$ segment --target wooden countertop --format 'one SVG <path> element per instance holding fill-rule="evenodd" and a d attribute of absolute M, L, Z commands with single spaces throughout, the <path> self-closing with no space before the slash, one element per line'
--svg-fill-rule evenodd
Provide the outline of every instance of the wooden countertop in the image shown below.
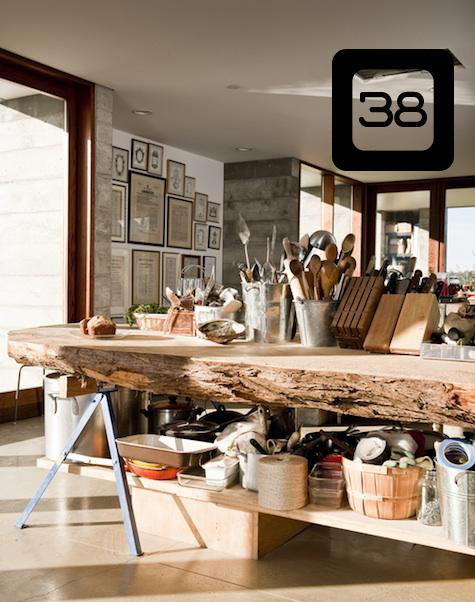
<path fill-rule="evenodd" d="M 41 366 L 63 372 L 87 376 L 100 381 L 136 389 L 172 394 L 189 395 L 197 399 L 230 402 L 262 402 L 271 405 L 313 407 L 356 415 L 406 421 L 428 421 L 475 426 L 475 363 L 424 360 L 413 356 L 369 354 L 363 351 L 334 348 L 307 348 L 295 343 L 280 345 L 260 345 L 238 341 L 224 347 L 198 338 L 168 336 L 126 328 L 118 330 L 119 339 L 90 339 L 81 335 L 77 325 L 60 325 L 13 331 L 8 334 L 8 354 L 22 364 Z"/>

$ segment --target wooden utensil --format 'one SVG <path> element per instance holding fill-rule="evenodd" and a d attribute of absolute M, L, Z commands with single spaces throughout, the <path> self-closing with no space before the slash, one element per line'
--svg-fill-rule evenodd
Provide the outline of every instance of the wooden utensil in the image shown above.
<path fill-rule="evenodd" d="M 339 280 L 334 297 L 337 301 L 341 299 L 345 289 L 356 268 L 356 260 L 351 256 L 349 255 L 340 259 L 338 264 L 339 276 Z"/>
<path fill-rule="evenodd" d="M 389 353 L 391 342 L 401 310 L 405 299 L 405 295 L 390 294 L 386 294 L 381 297 L 367 335 L 364 342 L 363 348 L 367 351 L 381 353 Z"/>
<path fill-rule="evenodd" d="M 353 233 L 349 233 L 344 238 L 342 243 L 340 253 L 338 257 L 338 263 L 345 257 L 350 256 L 353 251 L 355 243 L 355 236 Z"/>
<path fill-rule="evenodd" d="M 304 270 L 303 265 L 300 261 L 296 259 L 292 259 L 289 264 L 289 268 L 294 277 L 298 279 L 300 283 L 303 290 L 305 299 L 310 299 L 311 296 L 307 280 L 304 274 Z"/>
<path fill-rule="evenodd" d="M 326 259 L 322 261 L 319 276 L 319 280 L 323 295 L 323 300 L 330 300 L 333 289 L 337 282 L 339 277 L 339 271 L 335 263 L 335 261 L 337 254 L 337 248 L 335 243 L 329 243 L 325 250 Z"/>
<path fill-rule="evenodd" d="M 290 268 L 290 262 L 293 261 L 286 258 L 283 262 L 283 269 L 286 276 L 291 289 L 293 298 L 296 299 L 298 298 L 302 299 L 306 299 L 305 295 L 301 281 L 299 278 L 295 277 Z"/>
<path fill-rule="evenodd" d="M 373 255 L 370 259 L 366 268 L 365 275 L 367 276 L 371 276 L 374 269 L 375 263 L 375 256 Z"/>
<path fill-rule="evenodd" d="M 319 285 L 318 275 L 320 271 L 322 262 L 320 257 L 317 254 L 311 257 L 308 267 L 311 275 L 312 275 L 313 283 L 312 287 L 313 293 L 313 297 L 315 300 L 319 300 L 321 296 L 320 294 Z"/>
<path fill-rule="evenodd" d="M 419 355 L 420 351 L 420 346 L 423 341 L 429 340 L 439 321 L 440 314 L 437 299 L 433 293 L 424 294 L 410 293 L 406 295 L 390 346 L 390 352 L 393 353 Z"/>
<path fill-rule="evenodd" d="M 290 241 L 287 237 L 283 237 L 282 244 L 288 260 L 291 260 L 296 258 L 296 256 L 293 251 L 291 242 Z"/>

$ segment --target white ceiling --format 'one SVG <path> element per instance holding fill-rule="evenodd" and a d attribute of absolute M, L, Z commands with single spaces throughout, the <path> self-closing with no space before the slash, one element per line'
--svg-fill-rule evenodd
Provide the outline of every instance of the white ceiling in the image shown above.
<path fill-rule="evenodd" d="M 346 172 L 350 176 L 364 181 L 470 175 L 475 174 L 475 0 L 338 0 L 332 3 L 316 0 L 94 0 L 71 2 L 62 0 L 1 0 L 0 45 L 6 49 L 112 88 L 116 91 L 114 125 L 118 128 L 227 162 L 276 157 L 293 156 L 335 171 L 331 158 L 331 64 L 333 55 L 342 48 L 450 48 L 467 69 L 457 71 L 456 95 L 461 103 L 455 106 L 455 162 L 446 172 Z M 131 109 L 151 109 L 154 115 L 147 117 L 133 116 Z M 254 150 L 245 154 L 234 150 L 238 146 L 251 146 Z"/>

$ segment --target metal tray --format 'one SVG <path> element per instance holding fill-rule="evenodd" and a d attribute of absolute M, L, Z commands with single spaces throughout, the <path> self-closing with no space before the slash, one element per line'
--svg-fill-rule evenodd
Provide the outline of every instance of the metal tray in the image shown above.
<path fill-rule="evenodd" d="M 215 445 L 208 442 L 151 434 L 140 434 L 116 439 L 120 456 L 126 458 L 140 460 L 146 462 L 160 464 L 175 467 L 197 466 L 209 460 L 212 456 L 216 449 Z"/>
<path fill-rule="evenodd" d="M 446 360 L 458 361 L 475 362 L 475 346 L 464 346 L 444 344 L 422 343 L 421 346 L 420 354 L 423 359 Z"/>

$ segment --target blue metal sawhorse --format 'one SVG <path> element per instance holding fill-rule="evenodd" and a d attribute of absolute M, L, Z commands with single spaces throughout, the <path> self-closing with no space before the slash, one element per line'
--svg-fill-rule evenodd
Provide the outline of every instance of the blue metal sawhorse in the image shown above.
<path fill-rule="evenodd" d="M 101 405 L 109 449 L 111 457 L 119 500 L 130 553 L 135 556 L 142 556 L 142 552 L 134 515 L 124 467 L 123 463 L 118 453 L 115 428 L 113 418 L 113 410 L 110 390 L 99 391 L 86 409 L 74 431 L 71 435 L 60 455 L 51 468 L 35 494 L 27 505 L 15 526 L 21 529 L 25 527 L 27 519 L 39 501 L 61 466 L 74 446 L 77 440 L 99 405 Z"/>

